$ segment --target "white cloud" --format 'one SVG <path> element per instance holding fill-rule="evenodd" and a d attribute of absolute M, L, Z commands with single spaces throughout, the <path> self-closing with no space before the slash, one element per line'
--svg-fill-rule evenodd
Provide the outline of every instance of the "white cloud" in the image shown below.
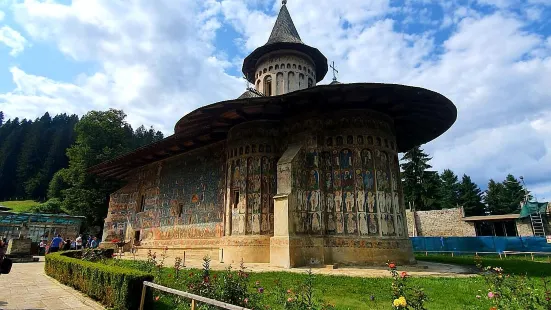
<path fill-rule="evenodd" d="M 24 72 L 17 68 L 11 69 L 17 90 L 0 96 L 0 104 L 8 116 L 33 117 L 47 110 L 80 113 L 93 109 L 106 109 L 110 107 L 122 109 L 128 114 L 128 120 L 135 126 L 140 124 L 153 125 L 167 133 L 171 133 L 174 125 L 179 118 L 197 107 L 217 101 L 238 96 L 243 87 L 238 78 L 225 74 L 224 69 L 228 64 L 227 60 L 217 58 L 213 42 L 216 31 L 220 26 L 216 16 L 221 6 L 213 0 L 201 2 L 186 0 L 176 2 L 171 0 L 151 2 L 147 0 L 124 3 L 109 0 L 99 1 L 75 0 L 69 5 L 30 0 L 14 5 L 14 17 L 34 40 L 52 42 L 66 55 L 78 61 L 91 61 L 101 64 L 101 70 L 93 75 L 82 74 L 72 83 L 59 83 Z M 22 109 L 18 108 L 28 99 L 29 107 Z M 50 98 L 46 104 L 40 103 L 40 97 Z"/>
<path fill-rule="evenodd" d="M 18 32 L 8 26 L 2 26 L 0 29 L 0 43 L 3 43 L 11 49 L 10 54 L 11 56 L 15 56 L 24 50 L 26 43 L 27 45 L 27 40 Z M 0 17 L 2 17 L 1 15 L 0 13 Z"/>
<path fill-rule="evenodd" d="M 0 10 L 0 21 L 2 21 L 4 19 L 5 15 L 5 13 L 4 12 Z"/>
<path fill-rule="evenodd" d="M 492 13 L 478 11 L 476 7 L 461 6 L 448 1 L 426 1 L 441 4 L 443 12 L 439 26 L 430 21 L 426 9 L 412 9 L 408 0 L 402 8 L 390 7 L 390 1 L 334 0 L 292 0 L 288 7 L 304 42 L 316 47 L 337 64 L 342 82 L 377 82 L 398 83 L 424 87 L 437 91 L 452 99 L 458 108 L 458 120 L 449 132 L 424 147 L 434 156 L 433 165 L 438 169 L 450 168 L 459 174 L 467 173 L 482 185 L 490 178 L 501 180 L 509 173 L 524 176 L 529 186 L 537 186 L 542 193 L 551 187 L 551 127 L 551 38 L 527 30 L 527 25 L 544 17 L 545 0 L 532 0 L 531 10 L 521 14 L 511 13 L 509 8 L 518 2 L 507 0 L 478 0 L 493 7 Z M 17 67 L 11 69 L 16 89 L 0 96 L 0 104 L 7 115 L 34 117 L 45 111 L 83 113 L 91 109 L 123 108 L 133 125 L 154 125 L 169 133 L 177 120 L 192 109 L 207 104 L 236 97 L 245 86 L 238 77 L 228 75 L 226 71 L 241 66 L 242 58 L 250 51 L 266 42 L 281 1 L 240 0 L 174 1 L 131 0 L 126 2 L 73 0 L 71 5 L 56 4 L 51 1 L 26 0 L 15 6 L 14 16 L 32 39 L 56 44 L 64 54 L 78 61 L 90 61 L 102 65 L 97 73 L 79 76 L 73 83 L 61 83 L 23 71 Z M 215 38 L 221 27 L 230 25 L 242 36 L 237 39 L 241 55 L 223 55 L 215 44 Z M 396 19 L 398 14 L 406 14 L 407 24 L 422 18 L 427 32 L 413 34 L 398 30 L 405 21 Z M 332 79 L 329 73 L 324 83 Z M 442 41 L 443 30 L 447 37 Z"/>

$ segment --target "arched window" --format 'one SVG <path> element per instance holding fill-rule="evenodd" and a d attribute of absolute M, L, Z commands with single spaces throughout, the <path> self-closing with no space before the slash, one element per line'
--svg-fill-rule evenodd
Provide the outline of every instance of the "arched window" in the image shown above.
<path fill-rule="evenodd" d="M 275 70 L 279 70 L 279 65 L 275 65 Z"/>
<path fill-rule="evenodd" d="M 305 79 L 304 74 L 301 73 L 299 74 L 298 89 L 303 89 L 301 88 L 305 87 L 304 82 Z"/>
<path fill-rule="evenodd" d="M 261 81 L 259 78 L 256 83 L 256 90 L 259 91 L 260 91 L 260 85 Z"/>
<path fill-rule="evenodd" d="M 272 94 L 272 77 L 269 75 L 267 75 L 264 80 L 264 95 L 269 96 L 273 95 Z"/>
<path fill-rule="evenodd" d="M 291 69 L 291 64 L 287 64 L 287 69 Z"/>
<path fill-rule="evenodd" d="M 276 94 L 279 95 L 284 94 L 284 77 L 282 72 L 278 72 L 276 76 Z"/>
<path fill-rule="evenodd" d="M 289 72 L 288 74 L 287 89 L 287 93 L 294 91 L 296 86 L 295 87 L 296 83 L 295 78 L 295 73 L 293 72 Z"/>
<path fill-rule="evenodd" d="M 296 69 L 297 67 L 297 65 L 295 64 L 293 64 L 293 69 Z"/>
<path fill-rule="evenodd" d="M 302 70 L 302 66 L 300 64 L 298 67 L 299 70 Z"/>
<path fill-rule="evenodd" d="M 313 80 L 310 78 L 308 78 L 308 88 L 313 87 Z"/>
<path fill-rule="evenodd" d="M 269 69 L 269 71 L 272 71 L 273 70 L 273 66 L 270 66 Z"/>
<path fill-rule="evenodd" d="M 263 72 L 266 73 L 267 71 L 266 67 L 265 69 L 264 67 Z"/>
<path fill-rule="evenodd" d="M 305 67 L 303 68 L 304 72 L 307 72 L 307 68 Z"/>
<path fill-rule="evenodd" d="M 280 67 L 282 70 L 285 69 L 285 64 L 281 64 L 281 67 Z"/>

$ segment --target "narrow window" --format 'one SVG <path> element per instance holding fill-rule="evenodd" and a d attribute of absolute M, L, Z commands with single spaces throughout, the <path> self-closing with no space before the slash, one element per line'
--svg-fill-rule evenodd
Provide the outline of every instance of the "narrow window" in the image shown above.
<path fill-rule="evenodd" d="M 313 80 L 310 78 L 308 78 L 308 88 L 314 87 L 313 86 Z"/>
<path fill-rule="evenodd" d="M 270 75 L 266 76 L 264 86 L 264 94 L 267 96 L 271 96 L 272 94 L 272 79 Z"/>

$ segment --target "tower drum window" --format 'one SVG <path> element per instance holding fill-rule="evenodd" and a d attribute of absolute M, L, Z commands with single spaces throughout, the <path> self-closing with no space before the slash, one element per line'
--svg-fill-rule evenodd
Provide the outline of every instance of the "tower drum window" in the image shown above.
<path fill-rule="evenodd" d="M 264 95 L 268 96 L 272 96 L 272 77 L 269 75 L 265 77 L 264 82 Z"/>

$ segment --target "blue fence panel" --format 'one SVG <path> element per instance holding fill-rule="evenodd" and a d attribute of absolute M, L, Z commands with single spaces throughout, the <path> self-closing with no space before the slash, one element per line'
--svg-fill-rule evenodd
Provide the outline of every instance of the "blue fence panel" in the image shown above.
<path fill-rule="evenodd" d="M 414 251 L 443 252 L 491 252 L 500 253 L 504 251 L 535 252 L 551 252 L 551 244 L 547 243 L 545 237 L 493 237 L 490 236 L 486 237 L 410 237 Z"/>

